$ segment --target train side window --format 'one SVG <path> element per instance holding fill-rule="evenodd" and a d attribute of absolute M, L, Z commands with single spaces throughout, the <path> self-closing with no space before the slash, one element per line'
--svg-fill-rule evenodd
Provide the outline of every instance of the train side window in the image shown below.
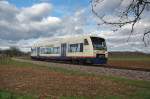
<path fill-rule="evenodd" d="M 80 52 L 83 52 L 83 43 L 80 43 Z"/>
<path fill-rule="evenodd" d="M 60 51 L 60 47 L 57 47 L 57 52 L 59 55 Z"/>
<path fill-rule="evenodd" d="M 70 48 L 69 52 L 79 52 L 79 49 L 78 44 L 70 44 Z"/>
<path fill-rule="evenodd" d="M 75 44 L 70 44 L 69 47 L 69 52 L 83 52 L 83 43 L 79 43 Z"/>
<path fill-rule="evenodd" d="M 31 48 L 31 53 L 34 53 L 32 54 L 36 53 L 36 49 L 35 48 Z"/>
<path fill-rule="evenodd" d="M 57 52 L 57 48 L 55 46 L 53 49 L 53 54 L 56 54 Z"/>
<path fill-rule="evenodd" d="M 58 47 L 54 47 L 53 50 L 53 54 L 59 54 L 60 50 L 60 48 Z"/>
<path fill-rule="evenodd" d="M 51 48 L 47 48 L 47 54 L 51 54 Z"/>
<path fill-rule="evenodd" d="M 40 52 L 41 54 L 45 54 L 45 48 L 40 48 Z"/>
<path fill-rule="evenodd" d="M 84 39 L 84 45 L 89 45 L 88 40 L 86 39 Z"/>

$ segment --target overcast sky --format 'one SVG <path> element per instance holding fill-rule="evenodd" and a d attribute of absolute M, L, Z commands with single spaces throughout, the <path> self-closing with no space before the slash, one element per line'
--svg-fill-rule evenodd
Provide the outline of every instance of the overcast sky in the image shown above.
<path fill-rule="evenodd" d="M 143 15 L 144 19 L 137 24 L 136 27 L 135 35 L 130 37 L 132 38 L 127 42 L 129 35 L 130 30 L 130 26 L 128 25 L 124 27 L 120 31 L 114 32 L 113 32 L 106 26 L 100 27 L 96 25 L 99 21 L 99 19 L 94 16 L 91 11 L 90 6 L 90 0 L 6 0 L 0 0 L 0 48 L 4 49 L 9 47 L 10 46 L 16 46 L 25 51 L 29 51 L 32 44 L 35 43 L 40 40 L 50 37 L 66 36 L 71 35 L 69 36 L 78 35 L 85 35 L 92 34 L 101 36 L 106 38 L 107 40 L 108 50 L 111 51 L 139 51 L 146 52 L 150 53 L 150 47 L 145 47 L 143 42 L 142 41 L 142 32 L 146 30 L 144 29 L 150 27 L 150 13 L 146 11 Z M 109 0 L 105 0 L 105 2 L 96 9 L 101 14 L 107 14 L 103 12 L 107 12 L 111 15 L 109 19 L 115 19 L 115 15 L 109 13 L 111 12 L 115 9 L 116 5 L 118 8 L 126 6 L 129 0 L 124 0 L 125 2 L 120 4 L 120 0 L 113 0 L 112 3 L 109 3 Z M 136 34 L 137 32 L 138 31 L 138 34 Z M 141 34 L 139 34 L 140 31 Z"/>

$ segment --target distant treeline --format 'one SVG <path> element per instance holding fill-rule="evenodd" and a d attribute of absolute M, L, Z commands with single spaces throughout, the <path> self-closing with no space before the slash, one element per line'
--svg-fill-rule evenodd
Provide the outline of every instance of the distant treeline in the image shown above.
<path fill-rule="evenodd" d="M 9 49 L 3 50 L 0 49 L 0 55 L 4 55 L 12 57 L 17 56 L 27 56 L 31 53 L 27 53 L 20 51 L 20 49 L 16 47 L 10 47 Z"/>
<path fill-rule="evenodd" d="M 150 53 L 146 53 L 138 52 L 127 52 L 123 51 L 125 52 L 121 52 L 117 51 L 119 52 L 115 51 L 117 52 L 109 52 L 109 56 L 150 56 Z"/>

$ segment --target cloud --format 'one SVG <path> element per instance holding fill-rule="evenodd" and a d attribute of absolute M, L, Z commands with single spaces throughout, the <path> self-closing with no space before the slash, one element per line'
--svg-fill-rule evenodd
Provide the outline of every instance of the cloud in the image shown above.
<path fill-rule="evenodd" d="M 7 19 L 8 20 L 1 19 L 0 22 L 0 37 L 1 39 L 12 40 L 17 40 L 35 38 L 42 37 L 53 36 L 57 35 L 57 36 L 61 35 L 80 34 L 84 33 L 84 29 L 83 29 L 86 24 L 87 18 L 87 16 L 85 16 L 86 9 L 82 9 L 75 11 L 73 15 L 71 16 L 66 16 L 62 18 L 61 18 L 49 15 L 52 11 L 52 4 L 46 3 L 41 3 L 32 5 L 34 6 L 18 9 L 20 8 L 17 8 L 11 4 L 5 1 L 6 5 L 4 5 L 0 8 L 2 9 L 6 8 L 7 5 L 8 9 L 15 9 L 10 11 L 12 13 L 5 13 L 8 11 L 6 10 L 2 13 L 7 15 L 5 16 L 14 16 Z M 2 2 L 0 2 L 0 3 L 4 3 Z M 12 8 L 9 8 L 10 7 Z"/>
<path fill-rule="evenodd" d="M 23 39 L 37 38 L 41 36 L 54 35 L 51 33 L 55 33 L 57 30 L 57 28 L 60 28 L 61 19 L 57 17 L 50 16 L 49 14 L 51 13 L 52 9 L 52 5 L 48 3 L 42 3 L 36 4 L 30 7 L 22 8 L 20 9 L 15 6 L 11 4 L 6 1 L 0 1 L 0 12 L 1 10 L 0 17 L 0 38 L 6 40 L 10 40 L 17 41 Z"/>
<path fill-rule="evenodd" d="M 84 32 L 84 28 L 86 25 L 87 21 L 87 17 L 85 15 L 85 9 L 81 9 L 77 11 L 73 14 L 75 15 L 69 16 L 64 17 L 62 23 L 63 29 L 59 31 L 63 32 L 62 33 L 61 35 L 66 35 L 64 34 L 70 35 L 83 34 Z"/>
<path fill-rule="evenodd" d="M 37 21 L 41 20 L 43 17 L 44 16 L 48 15 L 52 10 L 52 5 L 48 3 L 39 3 L 41 4 L 36 4 L 30 7 L 26 8 L 22 8 L 20 13 L 16 16 L 19 21 L 31 21 L 29 20 L 35 21 L 33 20 Z"/>
<path fill-rule="evenodd" d="M 120 30 L 116 32 L 110 31 L 104 31 L 99 34 L 101 36 L 105 38 L 106 38 L 108 49 L 110 51 L 139 51 L 143 52 L 150 53 L 150 46 L 146 47 L 145 46 L 143 40 L 143 30 L 144 26 L 142 25 L 147 24 L 148 27 L 148 23 L 146 22 L 147 23 L 142 22 L 142 24 L 140 23 L 135 26 L 135 31 L 132 35 L 131 33 L 130 26 L 126 26 L 124 27 Z"/>
<path fill-rule="evenodd" d="M 141 36 L 142 38 L 143 31 L 145 31 L 150 28 L 150 21 L 149 17 L 150 15 L 148 11 L 147 11 L 141 16 L 145 18 L 135 25 L 135 27 L 134 36 L 133 34 L 128 42 L 126 41 L 128 40 L 130 33 L 131 25 L 127 25 L 120 30 L 116 32 L 114 32 L 110 31 L 110 27 L 108 26 L 101 27 L 97 27 L 94 22 L 99 22 L 101 21 L 94 17 L 88 12 L 92 9 L 86 8 L 82 8 L 70 13 L 71 14 L 66 14 L 61 17 L 53 16 L 52 13 L 53 10 L 58 10 L 55 6 L 49 3 L 41 3 L 35 4 L 29 7 L 19 8 L 18 8 L 14 5 L 6 1 L 0 1 L 0 48 L 6 48 L 9 46 L 17 46 L 23 50 L 29 51 L 29 49 L 33 43 L 44 40 L 48 37 L 66 36 L 70 36 L 86 34 L 91 33 L 89 34 L 94 34 L 94 33 L 106 38 L 109 52 L 110 51 L 137 51 L 150 52 L 149 50 L 146 50 L 150 47 L 144 47 L 144 42 L 143 44 Z M 108 14 L 110 15 L 106 18 L 109 20 L 115 20 L 119 19 L 114 15 L 116 14 L 111 14 L 112 11 L 119 11 L 118 8 L 121 10 L 125 8 L 128 4 L 128 0 L 122 0 L 125 1 L 121 3 L 121 0 L 113 0 L 110 4 L 110 0 L 105 0 L 104 4 L 101 5 L 96 8 L 97 11 L 101 11 L 101 16 L 104 12 L 104 14 Z"/>
<path fill-rule="evenodd" d="M 150 47 L 145 47 L 143 40 L 143 33 L 149 30 L 150 28 L 150 18 L 149 20 L 150 15 L 150 11 L 145 10 L 142 14 L 141 18 L 143 18 L 140 21 L 135 24 L 133 33 L 131 35 L 131 31 L 132 25 L 130 24 L 128 24 L 118 30 L 119 31 L 114 32 L 110 31 L 115 28 L 117 28 L 116 27 L 109 25 L 101 25 L 101 27 L 99 28 L 103 29 L 104 32 L 100 34 L 102 36 L 106 38 L 107 40 L 108 48 L 109 50 L 118 51 L 137 51 L 150 52 L 150 51 L 146 49 L 149 49 Z M 120 13 L 121 12 L 126 9 L 127 5 L 128 7 L 131 1 L 132 3 L 132 0 L 114 0 L 110 2 L 109 4 L 110 0 L 101 0 L 99 1 L 103 1 L 97 5 L 100 5 L 95 8 L 95 9 L 99 14 L 101 16 L 105 15 L 104 19 L 110 22 L 117 22 L 119 21 L 119 17 L 118 16 Z M 95 22 L 100 23 L 102 22 L 97 18 L 95 18 Z M 148 37 L 147 39 L 146 37 L 146 42 L 150 42 Z M 132 16 L 128 18 L 130 19 L 134 18 Z"/>
<path fill-rule="evenodd" d="M 15 21 L 16 17 L 15 17 L 18 12 L 19 14 L 19 11 L 14 5 L 10 5 L 7 1 L 0 1 L 0 20 L 6 20 L 11 21 L 9 22 Z"/>
<path fill-rule="evenodd" d="M 22 8 L 18 8 L 15 6 L 6 1 L 7 2 L 2 2 L 0 1 L 0 10 L 2 11 L 0 14 L 0 33 L 1 45 L 0 47 L 15 46 L 19 46 L 20 48 L 24 48 L 32 45 L 28 44 L 35 41 L 36 41 L 42 38 L 43 40 L 45 37 L 49 37 L 67 35 L 82 34 L 84 33 L 84 29 L 83 29 L 86 24 L 87 18 L 87 16 L 85 16 L 85 9 L 76 10 L 72 16 L 65 16 L 61 18 L 53 16 L 51 16 L 52 8 L 52 4 L 46 3 L 41 3 L 32 5 L 34 6 Z M 6 18 L 5 16 L 12 16 Z"/>
<path fill-rule="evenodd" d="M 100 0 L 97 2 L 94 0 L 95 1 L 94 6 L 95 4 L 98 6 L 94 7 L 94 9 L 97 13 L 98 12 L 99 15 L 102 16 L 110 14 L 112 14 L 112 13 L 116 8 L 117 7 L 121 4 L 122 0 L 111 0 L 111 2 L 110 4 L 110 0 Z"/>

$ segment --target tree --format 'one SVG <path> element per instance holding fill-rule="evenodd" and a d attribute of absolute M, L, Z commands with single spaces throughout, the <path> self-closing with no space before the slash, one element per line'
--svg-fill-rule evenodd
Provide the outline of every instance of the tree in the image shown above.
<path fill-rule="evenodd" d="M 99 26 L 104 25 L 109 25 L 115 27 L 114 29 L 113 27 L 113 31 L 117 31 L 123 27 L 127 25 L 131 25 L 131 32 L 128 39 L 129 41 L 130 36 L 133 35 L 135 27 L 136 24 L 142 20 L 144 16 L 143 17 L 143 13 L 148 12 L 150 11 L 150 0 L 116 0 L 118 2 L 117 5 L 118 6 L 119 6 L 123 3 L 125 2 L 126 4 L 126 6 L 121 7 L 117 7 L 120 9 L 116 10 L 117 6 L 116 8 L 114 8 L 113 12 L 103 13 L 105 14 L 100 13 L 100 10 L 97 10 L 98 7 L 102 5 L 104 4 L 102 3 L 106 3 L 107 0 L 91 0 L 91 5 L 92 11 L 96 17 L 100 19 L 101 21 L 102 22 L 98 23 Z M 145 45 L 146 47 L 148 43 L 145 41 L 149 40 L 150 38 L 149 39 L 150 29 L 150 25 L 148 28 L 143 31 L 143 35 L 142 39 Z M 107 14 L 114 14 L 114 12 L 116 16 L 116 20 L 108 20 L 107 16 L 110 16 Z M 115 0 L 110 0 L 108 3 L 111 3 Z M 148 37 L 148 39 L 146 40 L 146 37 Z M 110 9 L 111 11 L 113 10 L 111 9 Z"/>
<path fill-rule="evenodd" d="M 2 54 L 6 54 L 5 55 L 13 57 L 14 56 L 20 56 L 24 54 L 25 53 L 21 52 L 19 48 L 12 46 L 14 47 L 11 47 L 8 49 L 2 51 Z"/>

